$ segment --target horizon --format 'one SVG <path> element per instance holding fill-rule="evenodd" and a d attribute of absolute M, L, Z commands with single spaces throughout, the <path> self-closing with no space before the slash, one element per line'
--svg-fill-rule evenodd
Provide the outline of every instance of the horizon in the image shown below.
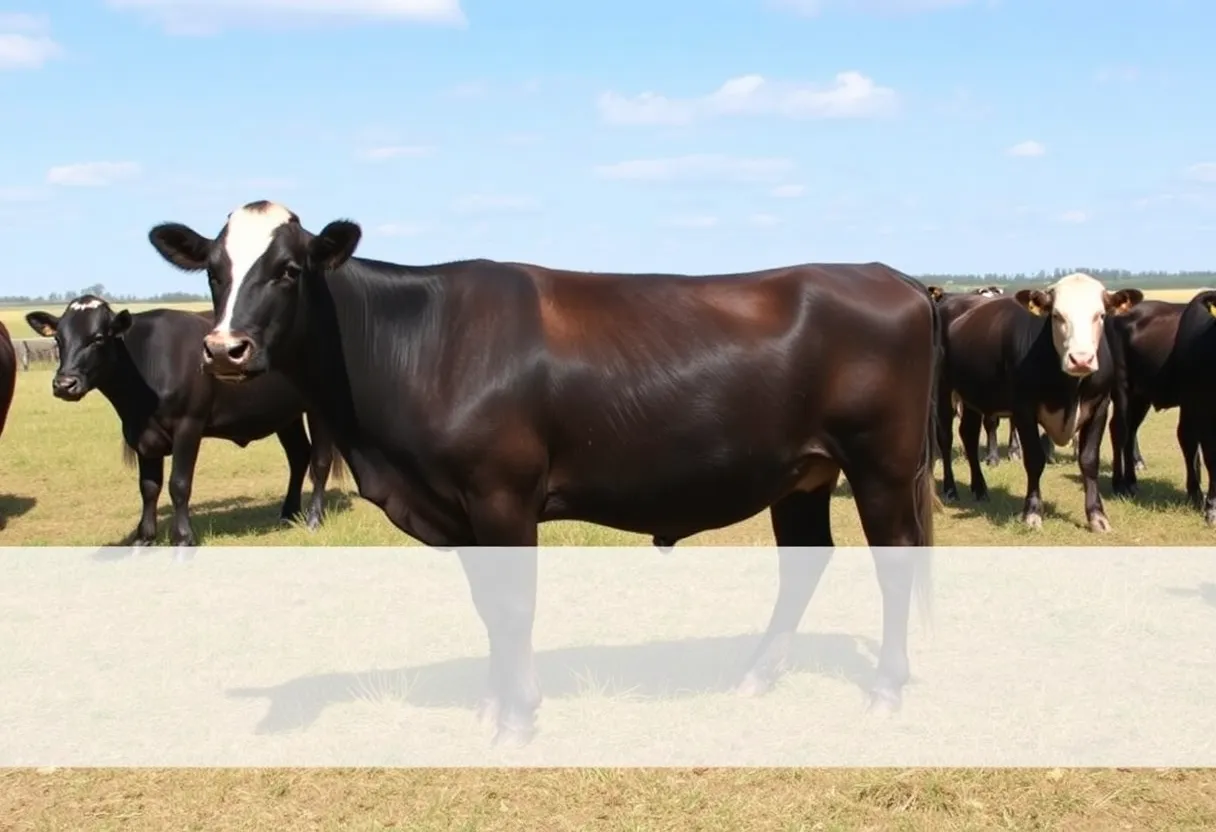
<path fill-rule="evenodd" d="M 1206 34 L 1216 26 L 1216 7 L 1191 0 L 1107 4 L 1037 0 L 727 0 L 708 9 L 688 1 L 567 4 L 542 0 L 494 4 L 486 0 L 247 0 L 236 6 L 211 0 L 21 0 L 0 4 L 0 83 L 14 142 L 0 162 L 0 239 L 7 245 L 0 297 L 43 299 L 59 285 L 104 285 L 111 296 L 143 298 L 177 292 L 206 297 L 205 278 L 175 271 L 152 250 L 145 235 L 157 222 L 178 220 L 212 237 L 232 208 L 261 197 L 283 202 L 313 231 L 339 216 L 358 221 L 366 233 L 356 255 L 412 264 L 485 257 L 596 271 L 706 273 L 755 270 L 799 262 L 882 261 L 912 275 L 998 280 L 1053 271 L 1058 263 L 1108 262 L 1129 273 L 1208 273 L 1216 214 L 1216 116 L 1195 106 L 1214 80 Z"/>

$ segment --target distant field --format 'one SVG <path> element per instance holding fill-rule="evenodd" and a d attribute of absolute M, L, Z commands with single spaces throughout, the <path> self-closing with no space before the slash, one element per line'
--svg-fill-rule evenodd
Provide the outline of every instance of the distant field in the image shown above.
<path fill-rule="evenodd" d="M 25 306 L 0 306 L 0 320 L 8 329 L 13 339 L 38 337 L 25 321 L 25 315 L 32 311 L 39 310 L 61 315 L 67 303 L 63 302 Z M 201 302 L 199 303 L 163 304 L 141 303 L 118 303 L 114 306 L 128 309 L 132 312 L 138 312 L 156 308 L 173 308 L 200 311 L 210 309 L 211 303 Z"/>

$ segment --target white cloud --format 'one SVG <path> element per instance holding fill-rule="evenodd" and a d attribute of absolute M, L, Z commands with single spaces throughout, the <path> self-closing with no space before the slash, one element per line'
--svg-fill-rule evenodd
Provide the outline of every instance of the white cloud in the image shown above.
<path fill-rule="evenodd" d="M 338 19 L 409 23 L 432 23 L 464 26 L 467 22 L 460 0 L 106 0 L 109 7 L 122 11 L 142 11 L 161 21 L 168 31 L 175 34 L 208 34 L 225 27 L 282 23 L 288 21 L 327 23 Z"/>
<path fill-rule="evenodd" d="M 431 155 L 434 151 L 434 147 L 415 145 L 392 145 L 370 148 L 362 151 L 359 156 L 368 161 L 385 161 L 400 158 L 416 158 Z"/>
<path fill-rule="evenodd" d="M 630 97 L 611 91 L 600 94 L 597 104 L 601 117 L 605 122 L 617 125 L 682 126 L 706 119 L 736 116 L 771 116 L 799 119 L 870 118 L 888 115 L 894 111 L 897 101 L 895 90 L 877 85 L 873 80 L 855 71 L 837 73 L 833 84 L 821 85 L 768 80 L 756 73 L 729 79 L 716 90 L 704 96 L 689 98 L 671 98 L 655 92 L 646 92 Z"/>
<path fill-rule="evenodd" d="M 749 224 L 759 227 L 772 227 L 778 225 L 782 222 L 781 218 L 775 215 L 768 213 L 758 213 L 750 216 L 748 219 Z"/>
<path fill-rule="evenodd" d="M 49 25 L 45 17 L 27 14 L 8 13 L 0 15 L 0 70 L 35 69 L 42 67 L 47 61 L 64 55 L 62 47 L 48 36 Z"/>
<path fill-rule="evenodd" d="M 717 217 L 706 215 L 692 215 L 690 216 L 680 216 L 669 218 L 663 224 L 670 227 L 689 229 L 706 229 L 715 227 L 720 223 Z"/>
<path fill-rule="evenodd" d="M 138 175 L 140 171 L 139 165 L 133 162 L 89 162 L 51 167 L 46 176 L 46 182 L 53 185 L 83 187 L 97 187 L 110 185 L 122 180 L 131 178 Z"/>
<path fill-rule="evenodd" d="M 800 197 L 804 195 L 806 190 L 805 186 L 797 184 L 788 184 L 775 187 L 770 191 L 770 195 L 775 198 L 787 199 Z"/>
<path fill-rule="evenodd" d="M 1187 170 L 1187 177 L 1195 181 L 1207 183 L 1216 183 L 1216 162 L 1206 162 L 1197 164 L 1190 166 Z"/>
<path fill-rule="evenodd" d="M 769 0 L 773 6 L 804 16 L 816 16 L 827 10 L 836 8 L 849 11 L 878 14 L 918 13 L 942 10 L 970 5 L 973 0 Z"/>
<path fill-rule="evenodd" d="M 456 200 L 455 209 L 463 213 L 522 212 L 535 210 L 539 207 L 539 203 L 534 197 L 515 195 L 491 194 L 482 193 L 469 195 Z"/>
<path fill-rule="evenodd" d="M 605 179 L 647 182 L 714 181 L 751 182 L 779 179 L 789 172 L 794 165 L 790 160 L 781 158 L 749 158 L 735 157 L 719 154 L 695 154 L 678 157 L 631 160 L 596 167 L 595 173 Z"/>
<path fill-rule="evenodd" d="M 1069 210 L 1059 215 L 1058 220 L 1065 223 L 1074 224 L 1079 224 L 1088 221 L 1089 217 L 1087 212 L 1080 210 Z"/>
<path fill-rule="evenodd" d="M 1046 147 L 1042 143 L 1032 140 L 1027 140 L 1014 145 L 1006 150 L 1009 155 L 1017 157 L 1038 157 L 1043 156 L 1046 152 Z"/>

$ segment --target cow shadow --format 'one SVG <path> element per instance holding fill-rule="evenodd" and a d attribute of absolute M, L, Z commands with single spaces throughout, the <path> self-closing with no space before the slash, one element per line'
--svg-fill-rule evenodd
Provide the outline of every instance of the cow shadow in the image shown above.
<path fill-rule="evenodd" d="M 759 642 L 759 634 L 653 642 L 631 645 L 592 645 L 537 651 L 534 664 L 545 699 L 569 699 L 610 690 L 607 695 L 623 695 L 631 699 L 670 700 L 731 692 L 742 676 L 743 664 Z M 303 676 L 272 686 L 232 688 L 225 692 L 230 699 L 267 699 L 267 709 L 254 730 L 256 734 L 276 734 L 310 727 L 329 706 L 387 698 L 421 708 L 475 708 L 487 689 L 488 658 L 483 656 L 452 659 L 412 668 L 329 673 Z M 878 645 L 871 639 L 839 633 L 798 635 L 790 642 L 788 674 L 805 673 L 845 679 L 865 694 L 874 675 L 874 664 L 859 647 L 876 656 Z"/>
<path fill-rule="evenodd" d="M 32 510 L 37 503 L 37 498 L 12 494 L 0 494 L 0 530 L 6 529 L 9 520 L 22 516 Z"/>
<path fill-rule="evenodd" d="M 1172 596 L 1182 598 L 1197 598 L 1208 606 L 1216 609 L 1216 583 L 1204 581 L 1198 584 L 1197 588 L 1191 589 L 1179 587 L 1168 587 L 1163 589 L 1165 593 Z"/>
<path fill-rule="evenodd" d="M 960 520 L 982 518 L 995 527 L 1024 527 L 1021 516 L 1025 500 L 1025 491 L 1014 492 L 1002 484 L 989 482 L 987 501 L 977 501 L 973 496 L 968 485 L 964 480 L 955 478 L 960 497 L 955 502 L 944 502 L 947 510 L 953 518 Z M 1067 520 L 1074 523 L 1071 518 L 1059 512 L 1056 501 L 1041 493 L 1042 515 L 1044 521 Z M 937 494 L 941 497 L 940 478 L 936 484 Z"/>
<path fill-rule="evenodd" d="M 281 499 L 258 499 L 242 496 L 195 502 L 190 507 L 191 519 L 198 545 L 206 545 L 207 539 L 217 534 L 240 536 L 245 539 L 260 538 L 283 530 L 284 525 L 279 516 L 282 503 Z M 132 545 L 133 530 L 120 539 L 110 543 L 93 555 L 94 560 L 108 561 L 125 559 L 140 550 Z M 350 509 L 354 503 L 347 492 L 327 491 L 324 509 L 326 521 Z M 158 526 L 157 545 L 166 546 L 173 512 L 171 504 L 158 507 Z M 309 492 L 305 491 L 303 508 L 307 508 Z M 132 521 L 132 526 L 138 518 L 137 514 Z M 302 520 L 297 520 L 296 525 L 302 524 Z"/>
<path fill-rule="evenodd" d="M 1175 483 L 1162 477 L 1146 476 L 1137 472 L 1137 495 L 1129 499 L 1117 496 L 1113 493 L 1111 473 L 1100 473 L 1098 477 L 1099 492 L 1104 500 L 1117 500 L 1152 510 L 1158 510 L 1190 506 L 1186 492 Z M 1083 487 L 1083 480 L 1079 472 L 1071 472 L 1063 476 L 1078 487 Z"/>

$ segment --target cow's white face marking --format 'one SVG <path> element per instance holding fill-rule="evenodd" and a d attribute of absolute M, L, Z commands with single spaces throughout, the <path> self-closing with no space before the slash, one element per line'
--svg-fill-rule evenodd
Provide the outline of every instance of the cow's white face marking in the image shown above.
<path fill-rule="evenodd" d="M 86 300 L 74 300 L 69 305 L 69 309 L 76 310 L 86 310 L 100 307 L 105 303 L 102 299 L 93 297 Z"/>
<path fill-rule="evenodd" d="M 1106 313 L 1106 289 L 1100 281 L 1084 273 L 1073 273 L 1062 278 L 1051 287 L 1052 305 L 1052 329 L 1053 341 L 1060 358 L 1062 371 L 1071 375 L 1083 376 L 1098 370 L 1098 349 L 1103 330 L 1103 323 Z"/>
<path fill-rule="evenodd" d="M 263 207 L 243 207 L 233 212 L 228 219 L 225 250 L 231 263 L 231 281 L 223 312 L 214 330 L 220 334 L 230 334 L 232 318 L 240 289 L 256 261 L 263 255 L 270 245 L 276 230 L 294 217 L 291 211 L 280 205 L 272 203 Z"/>

